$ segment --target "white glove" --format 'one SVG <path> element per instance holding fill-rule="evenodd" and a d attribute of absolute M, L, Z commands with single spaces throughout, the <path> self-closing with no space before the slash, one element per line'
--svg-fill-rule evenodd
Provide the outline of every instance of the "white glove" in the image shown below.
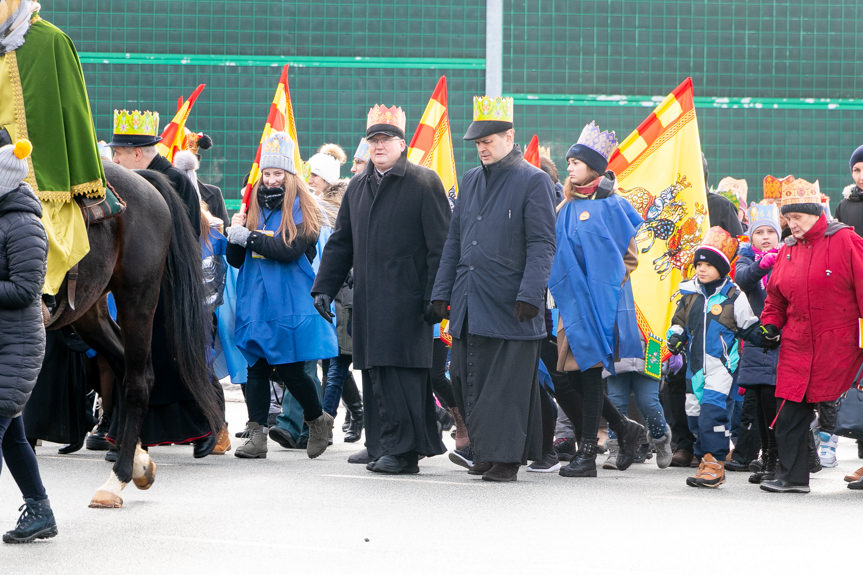
<path fill-rule="evenodd" d="M 226 233 L 227 241 L 231 243 L 246 247 L 247 241 L 251 233 L 249 229 L 244 226 L 238 226 L 234 225 L 227 228 Z"/>

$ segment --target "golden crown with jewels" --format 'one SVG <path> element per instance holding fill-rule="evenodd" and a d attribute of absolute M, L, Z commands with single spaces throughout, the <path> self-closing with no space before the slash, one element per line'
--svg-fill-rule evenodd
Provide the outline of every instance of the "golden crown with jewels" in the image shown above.
<path fill-rule="evenodd" d="M 473 121 L 497 121 L 514 123 L 514 101 L 512 97 L 504 97 L 474 96 L 473 101 Z"/>

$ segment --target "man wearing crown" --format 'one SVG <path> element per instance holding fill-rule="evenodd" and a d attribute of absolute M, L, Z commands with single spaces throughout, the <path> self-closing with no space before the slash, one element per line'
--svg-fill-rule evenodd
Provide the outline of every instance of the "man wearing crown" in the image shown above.
<path fill-rule="evenodd" d="M 114 125 L 112 141 L 108 144 L 111 148 L 114 162 L 128 169 L 147 169 L 159 172 L 166 175 L 185 206 L 191 224 L 196 236 L 200 236 L 201 226 L 200 196 L 187 176 L 173 166 L 174 165 L 157 151 L 156 144 L 161 141 L 159 129 L 159 116 L 158 112 L 140 111 L 114 110 Z"/>
<path fill-rule="evenodd" d="M 540 393 L 537 378 L 541 341 L 546 335 L 544 313 L 546 288 L 555 249 L 554 191 L 550 176 L 526 162 L 519 147 L 514 142 L 512 98 L 484 98 L 474 97 L 474 116 L 464 138 L 475 143 L 482 165 L 467 172 L 462 180 L 432 297 L 437 313 L 450 318 L 450 332 L 453 337 L 451 374 L 459 409 L 465 416 L 471 443 L 468 451 L 450 459 L 467 463 L 471 473 L 482 474 L 484 480 L 503 482 L 516 480 L 518 468 L 528 460 L 541 460 Z"/>
<path fill-rule="evenodd" d="M 450 211 L 443 185 L 435 172 L 407 161 L 405 130 L 406 118 L 401 108 L 375 105 L 368 113 L 366 134 L 370 160 L 365 169 L 350 180 L 332 234 L 325 247 L 312 291 L 319 314 L 331 320 L 330 305 L 353 266 L 354 274 L 354 302 L 352 326 L 354 367 L 362 370 L 367 452 L 352 456 L 350 462 L 368 461 L 367 469 L 380 473 L 397 474 L 418 473 L 418 456 L 431 456 L 445 452 L 437 427 L 429 371 L 432 365 L 433 325 L 438 322 L 429 301 L 449 223 Z"/>
<path fill-rule="evenodd" d="M 40 4 L 32 0 L 0 0 L 0 147 L 22 137 L 33 142 L 33 154 L 28 160 L 30 169 L 26 180 L 42 203 L 42 221 L 49 239 L 47 273 L 43 290 L 48 295 L 56 294 L 68 270 L 87 254 L 89 247 L 86 228 L 80 209 L 73 199 L 104 197 L 105 180 L 80 62 L 73 43 L 63 32 L 39 17 Z"/>

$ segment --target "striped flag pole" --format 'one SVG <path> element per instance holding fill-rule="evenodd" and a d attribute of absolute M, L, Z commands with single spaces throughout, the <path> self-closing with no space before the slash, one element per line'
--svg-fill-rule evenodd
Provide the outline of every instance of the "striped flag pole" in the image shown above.
<path fill-rule="evenodd" d="M 244 190 L 240 213 L 245 214 L 248 208 L 251 193 L 254 186 L 260 178 L 260 160 L 262 144 L 270 136 L 272 132 L 287 131 L 294 143 L 294 166 L 297 174 L 303 174 L 303 164 L 300 154 L 295 121 L 288 84 L 288 71 L 289 65 L 285 64 L 282 70 L 279 81 L 269 111 L 266 123 L 261 136 L 253 164 Z"/>
<path fill-rule="evenodd" d="M 196 100 L 205 87 L 205 84 L 200 84 L 184 103 L 181 97 L 178 101 L 178 110 L 171 122 L 166 126 L 161 135 L 162 140 L 156 144 L 157 151 L 168 160 L 173 162 L 173 157 L 175 153 L 185 148 L 185 123 L 189 115 L 190 111 Z"/>

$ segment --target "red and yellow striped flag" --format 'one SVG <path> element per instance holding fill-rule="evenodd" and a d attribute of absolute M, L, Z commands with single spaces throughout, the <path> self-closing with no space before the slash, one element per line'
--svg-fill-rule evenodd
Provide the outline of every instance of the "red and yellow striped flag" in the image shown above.
<path fill-rule="evenodd" d="M 205 84 L 200 84 L 183 104 L 181 98 L 178 102 L 178 109 L 176 114 L 170 123 L 166 126 L 161 135 L 162 140 L 156 144 L 157 151 L 172 163 L 174 154 L 179 151 L 184 149 L 185 139 L 185 123 L 189 115 L 191 109 L 199 95 L 205 87 Z"/>
<path fill-rule="evenodd" d="M 539 149 L 538 136 L 533 134 L 533 136 L 524 152 L 524 160 L 538 168 L 542 167 L 541 166 Z"/>
<path fill-rule="evenodd" d="M 295 121 L 288 84 L 288 71 L 289 65 L 285 64 L 282 70 L 275 94 L 269 110 L 266 124 L 263 130 L 259 144 L 246 186 L 244 190 L 240 213 L 245 214 L 247 210 L 252 189 L 260 177 L 260 169 L 259 164 L 262 144 L 273 132 L 286 131 L 294 143 L 294 162 L 296 173 L 301 176 L 304 172 L 303 164 L 300 154 Z"/>
<path fill-rule="evenodd" d="M 676 305 L 676 293 L 681 279 L 689 277 L 693 255 L 709 225 L 700 141 L 694 105 L 692 81 L 688 78 L 664 99 L 641 125 L 620 144 L 610 157 L 608 168 L 616 174 L 620 193 L 645 219 L 636 237 L 639 253 L 639 266 L 631 276 L 639 328 L 646 341 L 649 355 L 652 346 L 658 356 L 668 355 L 663 342 Z"/>
<path fill-rule="evenodd" d="M 443 75 L 439 80 L 422 116 L 419 124 L 410 143 L 408 151 L 408 160 L 414 163 L 431 169 L 436 172 L 441 179 L 443 185 L 452 206 L 458 193 L 458 186 L 447 106 L 447 92 L 446 79 Z"/>

